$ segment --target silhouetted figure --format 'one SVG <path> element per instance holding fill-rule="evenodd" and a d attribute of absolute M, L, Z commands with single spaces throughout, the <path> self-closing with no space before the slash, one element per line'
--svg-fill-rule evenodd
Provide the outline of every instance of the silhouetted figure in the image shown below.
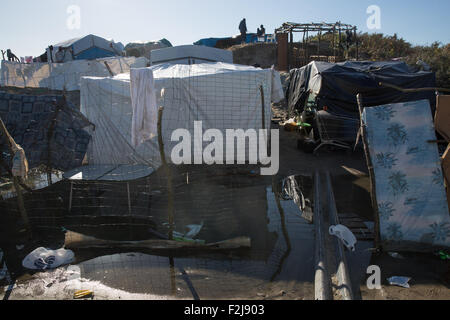
<path fill-rule="evenodd" d="M 8 61 L 12 62 L 16 61 L 20 63 L 20 61 L 18 57 L 14 54 L 12 52 L 10 49 L 7 49 L 7 55 Z"/>
<path fill-rule="evenodd" d="M 261 25 L 260 28 L 257 29 L 257 36 L 260 37 L 264 37 L 266 32 L 266 31 L 263 25 Z"/>
<path fill-rule="evenodd" d="M 239 27 L 239 28 L 241 35 L 241 43 L 245 43 L 246 41 L 247 28 L 246 24 L 246 20 L 245 18 L 240 22 Z"/>

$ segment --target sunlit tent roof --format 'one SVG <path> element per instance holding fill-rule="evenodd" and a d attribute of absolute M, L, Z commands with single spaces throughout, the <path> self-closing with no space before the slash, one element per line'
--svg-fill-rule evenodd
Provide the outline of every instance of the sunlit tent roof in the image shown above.
<path fill-rule="evenodd" d="M 192 64 L 210 62 L 218 62 L 233 63 L 233 54 L 231 51 L 208 47 L 206 46 L 184 45 L 180 46 L 159 49 L 151 51 L 151 64 L 154 65 L 163 63 L 182 64 Z"/>
<path fill-rule="evenodd" d="M 111 41 L 95 35 L 90 34 L 86 36 L 68 40 L 53 45 L 54 49 L 52 55 L 53 61 L 57 61 L 55 56 L 59 49 L 59 48 L 63 48 L 65 54 L 64 61 L 79 60 L 90 60 L 100 58 L 110 57 L 120 55 L 124 48 L 122 44 Z"/>

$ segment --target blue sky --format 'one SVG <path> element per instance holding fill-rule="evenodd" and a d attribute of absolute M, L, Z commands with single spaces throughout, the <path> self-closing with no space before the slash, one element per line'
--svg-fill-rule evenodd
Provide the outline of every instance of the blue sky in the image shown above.
<path fill-rule="evenodd" d="M 285 22 L 334 22 L 339 21 L 357 26 L 360 31 L 369 31 L 366 22 L 369 16 L 366 12 L 369 5 L 378 5 L 381 10 L 381 29 L 376 31 L 391 35 L 395 33 L 406 40 L 415 44 L 430 44 L 435 41 L 450 43 L 450 0 L 395 0 L 344 0 L 340 1 L 324 0 L 279 0 L 275 1 L 255 0 L 163 0 L 48 0 L 26 1 L 2 1 L 0 8 L 2 12 L 0 23 L 0 48 L 4 50 L 10 48 L 19 56 L 31 55 L 35 56 L 43 53 L 48 45 L 87 34 L 94 34 L 126 44 L 135 40 L 157 40 L 165 37 L 175 45 L 190 44 L 202 38 L 231 36 L 239 33 L 238 24 L 243 17 L 247 18 L 248 32 L 255 32 L 259 24 L 264 24 L 268 33 Z M 81 26 L 79 30 L 69 30 L 66 23 L 69 16 L 66 9 L 71 5 L 78 5 L 81 10 Z"/>

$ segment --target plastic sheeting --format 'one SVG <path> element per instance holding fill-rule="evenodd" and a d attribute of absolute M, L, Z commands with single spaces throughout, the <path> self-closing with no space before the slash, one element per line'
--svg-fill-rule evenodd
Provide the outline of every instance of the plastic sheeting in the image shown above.
<path fill-rule="evenodd" d="M 2 61 L 1 68 L 1 86 L 25 87 L 38 88 L 47 88 L 53 90 L 68 90 L 66 91 L 80 90 L 80 79 L 84 76 L 89 76 L 106 77 L 111 75 L 105 64 L 105 61 L 114 75 L 122 73 L 129 72 L 131 68 L 139 68 L 146 67 L 148 63 L 147 59 L 143 57 L 139 58 L 131 57 L 115 57 L 111 58 L 99 59 L 91 61 L 84 60 L 80 61 L 74 61 L 63 63 L 41 63 L 23 64 L 5 61 Z"/>
<path fill-rule="evenodd" d="M 182 64 L 192 64 L 210 62 L 218 62 L 233 63 L 233 54 L 231 51 L 213 48 L 205 46 L 187 45 L 179 46 L 154 50 L 151 53 L 151 64 L 154 65 L 163 63 Z"/>
<path fill-rule="evenodd" d="M 53 45 L 54 49 L 52 53 L 52 58 L 54 62 L 58 61 L 57 57 L 59 48 L 62 48 L 62 56 L 64 62 L 75 60 L 94 59 L 119 56 L 124 48 L 122 44 L 107 40 L 101 37 L 90 34 L 86 36 L 68 40 L 57 44 Z"/>
<path fill-rule="evenodd" d="M 133 112 L 132 125 L 132 146 L 135 147 L 157 135 L 157 124 L 154 120 L 158 115 L 158 111 L 156 101 L 156 91 L 154 82 L 153 71 L 147 68 L 143 68 L 141 69 L 132 69 L 130 73 L 131 79 L 131 95 Z"/>
<path fill-rule="evenodd" d="M 263 87 L 265 102 L 264 106 L 265 128 L 270 128 L 271 118 L 271 100 L 278 102 L 283 96 L 279 73 L 270 69 L 264 70 L 256 68 L 222 63 L 209 63 L 192 65 L 160 65 L 149 68 L 153 71 L 155 81 L 157 105 L 164 107 L 162 122 L 162 132 L 167 160 L 170 161 L 171 149 L 179 142 L 171 142 L 172 131 L 181 128 L 187 129 L 191 134 L 193 140 L 194 121 L 202 121 L 203 131 L 213 128 L 218 129 L 225 135 L 225 129 L 262 129 L 262 101 L 259 86 Z M 96 127 L 88 153 L 89 164 L 145 164 L 157 168 L 161 163 L 157 137 L 147 141 L 136 148 L 132 146 L 131 134 L 132 120 L 132 104 L 130 96 L 130 74 L 124 74 L 111 78 L 83 77 L 81 85 L 81 111 Z M 158 123 L 156 117 L 153 122 Z"/>
<path fill-rule="evenodd" d="M 367 131 L 366 140 L 373 166 L 376 194 L 380 223 L 380 233 L 384 248 L 388 250 L 392 249 L 417 250 L 423 246 L 427 247 L 442 246 L 450 247 L 450 220 L 439 153 L 436 144 L 427 142 L 436 139 L 429 102 L 425 99 L 420 101 L 401 103 L 380 106 L 364 109 L 363 118 Z"/>
<path fill-rule="evenodd" d="M 294 110 L 303 111 L 307 99 L 310 92 L 318 98 L 317 103 L 319 110 L 326 106 L 329 112 L 338 115 L 359 118 L 359 114 L 356 97 L 359 92 L 364 98 L 364 106 L 369 107 L 383 105 L 388 103 L 412 101 L 429 99 L 433 110 L 435 105 L 435 96 L 433 91 L 410 93 L 403 93 L 397 90 L 380 86 L 379 81 L 405 88 L 436 87 L 435 74 L 431 72 L 413 72 L 405 62 L 354 62 L 349 61 L 341 63 L 316 62 L 315 61 L 299 69 L 293 69 L 290 73 L 290 82 L 287 95 L 290 116 L 294 114 Z"/>

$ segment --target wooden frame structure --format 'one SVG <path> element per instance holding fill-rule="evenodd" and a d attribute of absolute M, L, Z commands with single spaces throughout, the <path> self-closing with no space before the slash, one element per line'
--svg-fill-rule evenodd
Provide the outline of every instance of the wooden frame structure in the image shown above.
<path fill-rule="evenodd" d="M 336 62 L 343 60 L 350 59 L 350 57 L 344 57 L 344 46 L 347 42 L 343 39 L 343 35 L 351 35 L 356 46 L 355 56 L 352 58 L 358 60 L 359 54 L 357 36 L 357 27 L 349 24 L 344 24 L 340 22 L 332 23 L 297 23 L 287 22 L 275 30 L 276 35 L 286 35 L 283 37 L 277 37 L 277 39 L 288 40 L 287 57 L 287 63 L 278 63 L 282 65 L 287 65 L 288 69 L 289 70 L 296 67 L 300 67 L 314 60 L 325 60 L 329 62 Z M 300 57 L 299 61 L 295 61 L 294 50 L 294 33 L 302 33 L 302 41 L 303 57 Z M 324 56 L 320 46 L 322 38 L 326 34 L 332 34 L 331 48 L 333 52 L 332 56 L 328 54 Z M 318 40 L 317 51 L 312 53 L 309 47 L 311 43 L 311 33 L 316 33 Z M 280 51 L 278 62 L 284 60 L 284 51 L 280 58 Z M 285 36 L 288 35 L 289 39 Z"/>

